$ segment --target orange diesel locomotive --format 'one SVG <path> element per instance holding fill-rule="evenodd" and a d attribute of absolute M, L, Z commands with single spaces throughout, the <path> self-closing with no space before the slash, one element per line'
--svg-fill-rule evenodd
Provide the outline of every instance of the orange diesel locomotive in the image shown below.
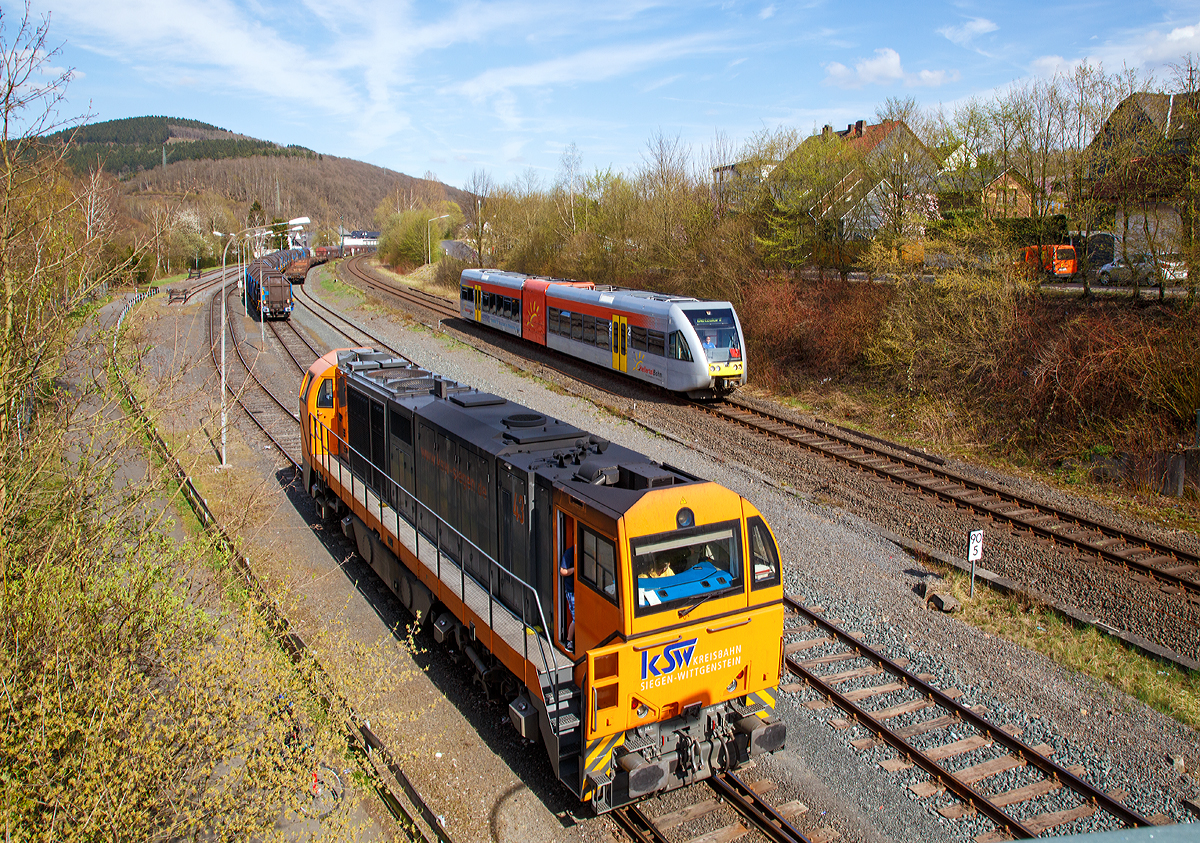
<path fill-rule="evenodd" d="M 772 533 L 754 506 L 736 493 L 497 396 L 466 387 L 369 348 L 330 352 L 312 365 L 300 388 L 304 482 L 326 517 L 340 516 L 343 530 L 378 575 L 442 642 L 453 642 L 487 692 L 508 699 L 511 723 L 524 738 L 541 738 L 557 777 L 600 812 L 731 769 L 784 745 L 785 726 L 773 713 L 782 660 L 783 605 L 779 555 Z"/>

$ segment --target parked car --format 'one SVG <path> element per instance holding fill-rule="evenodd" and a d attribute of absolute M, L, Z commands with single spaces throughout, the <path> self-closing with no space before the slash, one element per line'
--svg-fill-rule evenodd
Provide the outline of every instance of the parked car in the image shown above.
<path fill-rule="evenodd" d="M 1159 268 L 1167 282 L 1179 282 L 1186 281 L 1188 273 L 1187 264 L 1182 254 L 1172 253 L 1159 256 L 1158 260 Z"/>
<path fill-rule="evenodd" d="M 1068 244 L 1053 244 L 1053 245 L 1031 246 L 1025 248 L 1023 256 L 1023 263 L 1028 273 L 1032 276 L 1040 272 L 1060 278 L 1068 278 L 1074 276 L 1078 270 L 1078 263 L 1075 248 Z"/>
<path fill-rule="evenodd" d="M 1101 284 L 1124 284 L 1153 285 L 1159 283 L 1160 278 L 1167 282 L 1175 282 L 1185 280 L 1187 276 L 1187 266 L 1181 254 L 1165 254 L 1156 258 L 1151 255 L 1139 254 L 1130 257 L 1128 261 L 1120 257 L 1100 267 L 1098 277 Z"/>

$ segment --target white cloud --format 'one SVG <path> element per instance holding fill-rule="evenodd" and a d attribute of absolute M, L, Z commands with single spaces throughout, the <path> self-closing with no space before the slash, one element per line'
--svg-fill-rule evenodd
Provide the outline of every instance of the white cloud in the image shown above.
<path fill-rule="evenodd" d="M 880 48 L 875 51 L 876 55 L 871 59 L 863 59 L 857 62 L 853 70 L 838 62 L 831 62 L 825 65 L 827 73 L 826 82 L 844 88 L 857 88 L 867 84 L 876 84 L 882 82 L 903 80 L 904 74 L 899 54 L 892 48 Z"/>
<path fill-rule="evenodd" d="M 765 20 L 769 19 L 775 15 L 776 11 L 776 7 L 772 4 L 767 6 L 760 11 L 759 16 L 760 19 Z"/>
<path fill-rule="evenodd" d="M 923 70 L 915 74 L 905 72 L 898 52 L 891 48 L 880 48 L 875 51 L 875 57 L 858 61 L 852 69 L 838 62 L 830 62 L 824 66 L 827 73 L 824 83 L 846 88 L 859 88 L 865 85 L 901 82 L 906 85 L 935 87 L 960 78 L 957 71 L 937 71 Z"/>
<path fill-rule="evenodd" d="M 630 44 L 625 46 L 592 48 L 570 55 L 528 65 L 491 68 L 472 78 L 450 87 L 449 92 L 468 95 L 474 99 L 490 97 L 516 88 L 550 86 L 580 82 L 597 82 L 624 75 L 651 65 L 709 50 L 714 42 L 706 35 L 642 44 Z"/>
<path fill-rule="evenodd" d="M 1064 73 L 1069 72 L 1078 61 L 1069 61 L 1058 55 L 1047 55 L 1034 59 L 1030 64 L 1030 69 L 1033 75 L 1048 78 L 1060 72 Z"/>
<path fill-rule="evenodd" d="M 960 77 L 958 70 L 950 71 L 940 70 L 936 71 L 922 70 L 914 76 L 912 75 L 906 76 L 906 84 L 916 86 L 937 87 L 948 82 L 957 81 Z"/>
<path fill-rule="evenodd" d="M 945 26 L 936 31 L 952 42 L 961 46 L 965 46 L 977 36 L 999 29 L 997 24 L 984 18 L 975 18 L 957 26 Z"/>

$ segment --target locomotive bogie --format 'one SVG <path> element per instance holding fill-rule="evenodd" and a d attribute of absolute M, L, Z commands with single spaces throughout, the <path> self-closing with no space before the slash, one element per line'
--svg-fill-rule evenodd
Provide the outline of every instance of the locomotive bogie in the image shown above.
<path fill-rule="evenodd" d="M 753 506 L 734 492 L 501 398 L 458 384 L 366 348 L 326 354 L 305 376 L 300 395 L 305 484 L 325 511 L 336 511 L 363 558 L 414 614 L 433 623 L 434 639 L 452 642 L 487 692 L 510 700 L 510 721 L 524 737 L 541 736 L 554 772 L 575 794 L 602 812 L 650 793 L 686 784 L 783 746 L 783 724 L 772 715 L 782 656 L 783 607 L 778 554 L 771 531 Z"/>

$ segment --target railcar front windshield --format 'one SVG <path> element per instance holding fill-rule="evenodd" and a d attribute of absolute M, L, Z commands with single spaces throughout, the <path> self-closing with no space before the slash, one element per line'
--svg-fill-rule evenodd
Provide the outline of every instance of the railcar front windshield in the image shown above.
<path fill-rule="evenodd" d="M 684 312 L 698 334 L 707 360 L 711 362 L 735 360 L 740 360 L 742 356 L 740 335 L 732 309 L 727 308 L 700 310 L 685 310 Z"/>
<path fill-rule="evenodd" d="M 636 584 L 636 614 L 640 616 L 693 605 L 713 597 L 725 595 L 742 590 L 743 576 L 740 523 L 735 520 L 719 524 L 674 531 L 631 541 L 632 566 Z"/>

